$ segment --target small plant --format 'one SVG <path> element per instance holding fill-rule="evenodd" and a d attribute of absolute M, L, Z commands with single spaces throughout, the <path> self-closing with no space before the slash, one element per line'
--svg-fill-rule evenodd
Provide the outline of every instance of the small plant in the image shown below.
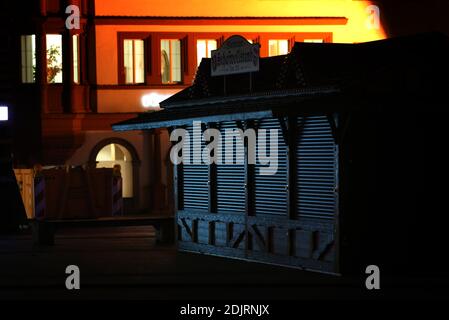
<path fill-rule="evenodd" d="M 62 65 L 58 63 L 58 59 L 61 55 L 60 51 L 58 46 L 51 46 L 47 51 L 47 82 L 50 83 L 55 83 L 56 77 L 62 70 Z"/>

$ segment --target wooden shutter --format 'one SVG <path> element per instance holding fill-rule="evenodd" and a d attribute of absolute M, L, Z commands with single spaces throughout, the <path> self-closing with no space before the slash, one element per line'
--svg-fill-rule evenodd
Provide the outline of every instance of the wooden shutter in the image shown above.
<path fill-rule="evenodd" d="M 207 164 L 183 164 L 183 206 L 185 210 L 191 209 L 208 211 L 209 188 L 208 184 L 209 176 L 209 168 Z M 190 157 L 191 163 L 193 163 L 193 126 L 189 126 L 185 128 L 189 132 L 190 138 Z M 205 146 L 205 142 L 201 138 L 201 149 L 203 150 Z"/>
<path fill-rule="evenodd" d="M 220 213 L 228 213 L 245 214 L 245 164 L 228 164 L 224 163 L 217 166 L 217 211 Z M 237 129 L 236 121 L 220 122 L 220 131 L 224 140 L 226 130 Z M 235 146 L 235 139 L 234 141 L 233 155 L 235 160 L 237 149 Z M 224 141 L 222 140 L 223 152 L 222 156 L 225 157 L 224 151 Z M 245 159 L 244 154 L 241 154 L 244 160 Z"/>
<path fill-rule="evenodd" d="M 336 209 L 337 201 L 335 190 L 336 186 L 337 164 L 337 156 L 336 147 L 329 122 L 327 116 L 312 116 L 304 118 L 298 117 L 297 124 L 300 133 L 297 138 L 296 145 L 297 177 L 297 213 L 299 217 L 308 217 L 333 218 Z"/>
<path fill-rule="evenodd" d="M 288 183 L 287 172 L 287 147 L 283 137 L 279 120 L 272 118 L 260 120 L 258 124 L 258 130 L 264 129 L 267 130 L 267 144 L 266 142 L 267 153 L 269 154 L 270 147 L 269 138 L 271 129 L 277 130 L 278 134 L 278 167 L 277 172 L 273 175 L 260 175 L 260 168 L 267 166 L 265 165 L 261 165 L 259 158 L 259 142 L 257 145 L 257 159 L 255 167 L 255 214 L 278 215 L 287 215 L 287 187 Z M 260 138 L 260 133 L 258 136 L 258 143 Z"/>

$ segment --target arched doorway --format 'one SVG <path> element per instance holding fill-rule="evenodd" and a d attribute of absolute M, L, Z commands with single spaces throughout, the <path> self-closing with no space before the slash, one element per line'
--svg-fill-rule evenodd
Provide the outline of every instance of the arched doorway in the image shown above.
<path fill-rule="evenodd" d="M 123 184 L 123 198 L 132 198 L 134 194 L 133 193 L 133 177 L 132 156 L 130 152 L 124 147 L 119 144 L 112 143 L 103 147 L 98 153 L 96 157 L 96 168 L 112 168 L 116 165 L 120 165 Z"/>
<path fill-rule="evenodd" d="M 139 181 L 140 161 L 136 150 L 132 144 L 123 139 L 114 137 L 102 140 L 91 150 L 89 158 L 89 164 L 91 167 L 104 168 L 113 168 L 114 164 L 119 164 L 121 167 L 121 172 L 123 180 L 123 192 L 125 213 L 136 213 L 139 209 L 139 197 L 140 191 L 139 187 L 140 183 Z"/>

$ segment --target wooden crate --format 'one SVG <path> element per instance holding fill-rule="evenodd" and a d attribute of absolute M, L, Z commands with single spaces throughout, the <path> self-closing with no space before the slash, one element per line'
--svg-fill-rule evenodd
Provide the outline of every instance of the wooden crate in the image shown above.
<path fill-rule="evenodd" d="M 49 219 L 61 219 L 94 218 L 112 216 L 113 206 L 112 188 L 113 180 L 113 169 L 103 168 L 68 168 L 62 167 L 44 170 L 41 173 L 45 180 L 45 213 L 44 218 Z M 35 219 L 35 204 L 34 169 L 14 169 L 15 173 L 28 219 Z"/>

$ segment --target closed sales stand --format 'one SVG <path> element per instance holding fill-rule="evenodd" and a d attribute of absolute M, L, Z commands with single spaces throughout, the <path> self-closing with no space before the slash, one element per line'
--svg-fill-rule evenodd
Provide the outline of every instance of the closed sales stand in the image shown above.
<path fill-rule="evenodd" d="M 430 203 L 432 195 L 420 192 L 426 188 L 420 179 L 426 157 L 416 143 L 430 137 L 445 141 L 446 131 L 436 137 L 424 128 L 433 128 L 429 123 L 420 124 L 421 117 L 433 118 L 437 123 L 442 117 L 441 98 L 447 104 L 449 39 L 441 34 L 426 34 L 359 44 L 296 43 L 288 55 L 260 59 L 260 68 L 257 72 L 211 77 L 211 59 L 202 59 L 193 85 L 161 103 L 162 111 L 145 114 L 113 126 L 115 131 L 148 130 L 164 127 L 171 131 L 182 127 L 194 137 L 194 121 L 201 121 L 202 130 L 214 128 L 223 133 L 228 129 L 277 131 L 277 170 L 271 175 L 261 174 L 264 164 L 247 162 L 251 145 L 246 144 L 242 150 L 233 149 L 233 158 L 242 157 L 246 161 L 235 164 L 174 164 L 174 189 L 179 250 L 261 262 L 335 274 L 365 272 L 366 265 L 377 264 L 392 273 L 412 265 L 422 267 L 444 242 L 439 233 L 429 229 L 426 221 L 418 222 L 423 215 L 418 203 Z M 262 146 L 256 144 L 256 156 Z M 202 139 L 202 150 L 208 144 Z M 190 143 L 190 155 L 194 152 Z"/>

